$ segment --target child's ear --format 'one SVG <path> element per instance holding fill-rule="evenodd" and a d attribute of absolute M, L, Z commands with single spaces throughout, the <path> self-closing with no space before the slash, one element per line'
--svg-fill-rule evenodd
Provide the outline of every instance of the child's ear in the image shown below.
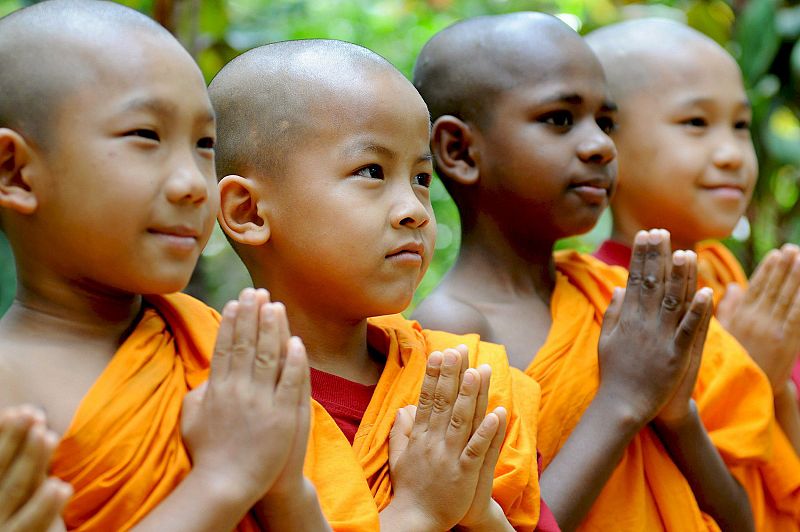
<path fill-rule="evenodd" d="M 227 175 L 218 183 L 221 201 L 218 216 L 219 224 L 228 237 L 238 243 L 254 246 L 264 245 L 270 238 L 270 229 L 267 217 L 259 197 L 259 191 L 252 180 L 238 175 Z"/>
<path fill-rule="evenodd" d="M 474 160 L 472 146 L 474 138 L 470 126 L 461 120 L 451 115 L 445 115 L 438 118 L 434 123 L 432 128 L 431 145 L 432 153 L 436 161 L 437 168 L 449 178 L 463 185 L 472 185 L 478 182 L 479 176 L 478 166 Z"/>
<path fill-rule="evenodd" d="M 17 132 L 7 128 L 0 128 L 0 207 L 15 211 L 25 215 L 32 214 L 38 206 L 38 200 L 30 185 L 29 172 L 33 149 Z"/>

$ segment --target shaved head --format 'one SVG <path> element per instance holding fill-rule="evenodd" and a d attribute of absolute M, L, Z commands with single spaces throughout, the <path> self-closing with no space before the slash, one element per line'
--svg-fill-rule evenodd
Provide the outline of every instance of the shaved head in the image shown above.
<path fill-rule="evenodd" d="M 478 17 L 459 22 L 436 34 L 422 49 L 414 67 L 414 83 L 429 107 L 433 120 L 444 115 L 453 115 L 463 120 L 485 125 L 490 118 L 493 104 L 498 95 L 524 82 L 535 81 L 539 75 L 547 75 L 538 68 L 540 59 L 567 54 L 572 50 L 579 50 L 591 57 L 590 51 L 577 33 L 556 17 L 540 13 L 524 12 L 504 15 Z"/>
<path fill-rule="evenodd" d="M 121 39 L 134 39 L 129 32 L 134 31 L 139 36 L 146 34 L 168 38 L 174 47 L 180 47 L 166 30 L 143 14 L 115 3 L 91 0 L 49 0 L 14 12 L 0 20 L 0 128 L 9 128 L 18 132 L 29 142 L 46 148 L 51 142 L 49 131 L 55 115 L 59 112 L 59 104 L 74 91 L 91 83 L 97 68 L 96 54 L 106 43 L 117 42 Z"/>
<path fill-rule="evenodd" d="M 682 67 L 691 66 L 696 69 L 704 68 L 696 59 L 698 51 L 705 52 L 738 70 L 735 60 L 714 40 L 684 24 L 668 19 L 648 18 L 622 22 L 601 28 L 586 36 L 586 40 L 601 61 L 614 98 L 622 101 L 627 96 L 667 82 L 677 84 L 689 82 L 695 77 L 691 69 L 674 67 L 678 62 Z"/>
<path fill-rule="evenodd" d="M 369 76 L 377 75 L 403 77 L 387 60 L 366 48 L 342 41 L 314 39 L 273 43 L 248 51 L 227 64 L 210 83 L 209 91 L 217 116 L 218 141 L 216 147 L 217 172 L 220 179 L 229 174 L 254 173 L 267 176 L 281 173 L 289 155 L 296 151 L 319 124 L 343 119 L 329 106 L 348 91 L 357 91 L 360 83 L 369 83 Z"/>

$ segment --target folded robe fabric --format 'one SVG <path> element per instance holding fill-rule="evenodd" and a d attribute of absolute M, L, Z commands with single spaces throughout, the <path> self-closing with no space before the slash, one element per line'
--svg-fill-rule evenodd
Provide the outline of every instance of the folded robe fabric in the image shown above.
<path fill-rule="evenodd" d="M 534 530 L 539 514 L 539 491 L 536 460 L 536 435 L 539 389 L 534 381 L 509 366 L 503 347 L 479 341 L 478 335 L 457 336 L 447 333 L 424 330 L 416 323 L 395 315 L 369 319 L 368 343 L 386 356 L 385 367 L 351 446 L 330 415 L 315 401 L 313 407 L 312 431 L 307 455 L 305 472 L 317 488 L 324 514 L 336 531 L 365 530 L 363 520 L 377 518 L 377 513 L 389 504 L 392 494 L 388 463 L 388 439 L 397 411 L 404 406 L 417 403 L 429 352 L 466 344 L 470 353 L 470 366 L 489 364 L 492 368 L 489 403 L 489 410 L 501 405 L 508 410 L 508 426 L 495 473 L 493 497 L 501 506 L 512 525 L 519 530 Z"/>
<path fill-rule="evenodd" d="M 167 296 L 148 296 L 141 319 L 84 398 L 53 456 L 52 474 L 71 484 L 75 491 L 63 514 L 68 530 L 105 532 L 130 529 L 169 495 L 191 469 L 190 459 L 180 435 L 180 411 L 185 394 L 206 380 L 219 322 L 219 314 L 200 302 L 180 293 Z M 255 523 L 248 515 L 239 526 L 239 530 L 256 530 Z"/>
<path fill-rule="evenodd" d="M 743 484 L 747 488 L 756 521 L 757 530 L 784 531 L 800 530 L 800 461 L 782 430 L 775 424 L 771 428 L 773 449 L 768 461 L 758 472 L 733 470 Z M 735 256 L 719 241 L 707 241 L 697 245 L 698 263 L 698 284 L 713 288 L 715 302 L 720 301 L 729 283 L 734 283 L 747 288 L 747 277 Z M 748 477 L 745 482 L 741 477 Z"/>
<path fill-rule="evenodd" d="M 540 383 L 542 393 L 538 437 L 538 445 L 547 466 L 558 452 L 596 394 L 599 384 L 597 349 L 603 315 L 609 303 L 614 287 L 626 285 L 627 271 L 621 268 L 609 266 L 591 257 L 572 252 L 556 253 L 557 283 L 551 302 L 552 325 L 548 338 L 526 371 Z M 770 455 L 771 399 L 768 382 L 742 349 L 716 322 L 712 322 L 694 395 L 701 418 L 713 442 L 728 465 L 752 469 L 766 462 Z M 689 485 L 653 431 L 647 426 L 635 436 L 581 526 L 581 530 L 670 530 L 679 531 L 717 529 L 713 520 L 701 512 Z"/>

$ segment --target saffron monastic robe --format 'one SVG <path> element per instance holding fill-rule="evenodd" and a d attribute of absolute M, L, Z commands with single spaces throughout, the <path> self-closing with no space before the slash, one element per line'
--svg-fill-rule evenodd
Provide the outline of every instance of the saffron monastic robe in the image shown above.
<path fill-rule="evenodd" d="M 553 459 L 596 394 L 599 384 L 597 349 L 602 319 L 614 287 L 626 285 L 627 272 L 575 252 L 556 254 L 557 284 L 551 303 L 553 324 L 545 344 L 536 355 L 526 371 L 539 382 L 542 389 L 538 443 L 547 465 Z M 742 349 L 716 322 L 712 322 L 694 396 L 702 420 L 713 442 L 728 465 L 753 472 L 768 459 L 772 451 L 770 431 L 773 422 L 768 382 Z M 621 460 L 581 526 L 583 530 L 692 530 L 717 529 L 713 520 L 701 512 L 689 485 L 653 431 L 647 426 L 628 445 Z"/>
<path fill-rule="evenodd" d="M 352 446 L 332 418 L 318 403 L 314 402 L 311 439 L 306 462 L 306 474 L 316 484 L 324 513 L 336 530 L 357 530 L 356 507 L 366 511 L 365 498 L 369 495 L 373 514 L 388 506 L 393 495 L 388 463 L 388 439 L 397 411 L 404 406 L 417 403 L 429 353 L 462 344 L 469 346 L 471 367 L 486 363 L 492 367 L 492 379 L 490 387 L 489 410 L 501 405 L 508 410 L 508 426 L 495 473 L 493 497 L 500 505 L 511 523 L 519 530 L 534 530 L 539 518 L 539 491 L 536 458 L 536 431 L 539 402 L 539 387 L 534 381 L 509 366 L 503 347 L 479 341 L 478 335 L 457 336 L 447 333 L 424 330 L 416 323 L 395 315 L 369 319 L 368 342 L 374 349 L 386 356 L 385 367 L 359 427 Z M 349 490 L 351 497 L 342 493 L 343 489 Z"/>
<path fill-rule="evenodd" d="M 52 474 L 72 484 L 74 493 L 63 514 L 68 530 L 93 531 L 126 530 L 133 526 L 165 499 L 190 471 L 191 463 L 180 433 L 180 413 L 184 395 L 206 380 L 220 318 L 217 313 L 197 300 L 182 294 L 165 296 L 148 296 L 142 318 L 84 398 L 53 456 Z M 256 530 L 255 525 L 248 515 L 240 525 L 239 530 Z"/>

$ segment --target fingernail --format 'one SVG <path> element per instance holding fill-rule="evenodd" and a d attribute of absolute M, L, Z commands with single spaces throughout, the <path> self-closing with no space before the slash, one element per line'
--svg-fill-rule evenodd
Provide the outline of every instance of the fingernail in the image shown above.
<path fill-rule="evenodd" d="M 638 231 L 635 236 L 634 243 L 643 244 L 647 242 L 648 236 L 648 232 L 643 230 L 642 231 Z"/>
<path fill-rule="evenodd" d="M 652 230 L 648 236 L 648 240 L 650 244 L 656 244 L 660 243 L 663 239 L 663 235 L 661 234 L 660 230 Z"/>
<path fill-rule="evenodd" d="M 463 384 L 467 385 L 471 385 L 475 380 L 475 376 L 471 370 L 467 370 L 464 375 L 463 380 Z"/>
<path fill-rule="evenodd" d="M 255 298 L 255 292 L 251 289 L 246 289 L 243 294 L 242 297 L 242 301 L 246 303 L 254 302 Z"/>
<path fill-rule="evenodd" d="M 431 354 L 428 361 L 430 366 L 433 367 L 437 368 L 441 366 L 442 362 L 442 354 L 438 351 Z"/>
<path fill-rule="evenodd" d="M 708 287 L 704 287 L 698 291 L 697 296 L 697 300 L 704 303 L 711 299 L 713 293 L 712 289 Z"/>
<path fill-rule="evenodd" d="M 444 352 L 444 365 L 447 366 L 452 366 L 456 364 L 457 358 L 450 350 Z"/>
<path fill-rule="evenodd" d="M 679 266 L 684 265 L 686 261 L 686 257 L 685 253 L 681 250 L 679 250 L 674 252 L 673 257 L 673 264 L 677 266 Z"/>

